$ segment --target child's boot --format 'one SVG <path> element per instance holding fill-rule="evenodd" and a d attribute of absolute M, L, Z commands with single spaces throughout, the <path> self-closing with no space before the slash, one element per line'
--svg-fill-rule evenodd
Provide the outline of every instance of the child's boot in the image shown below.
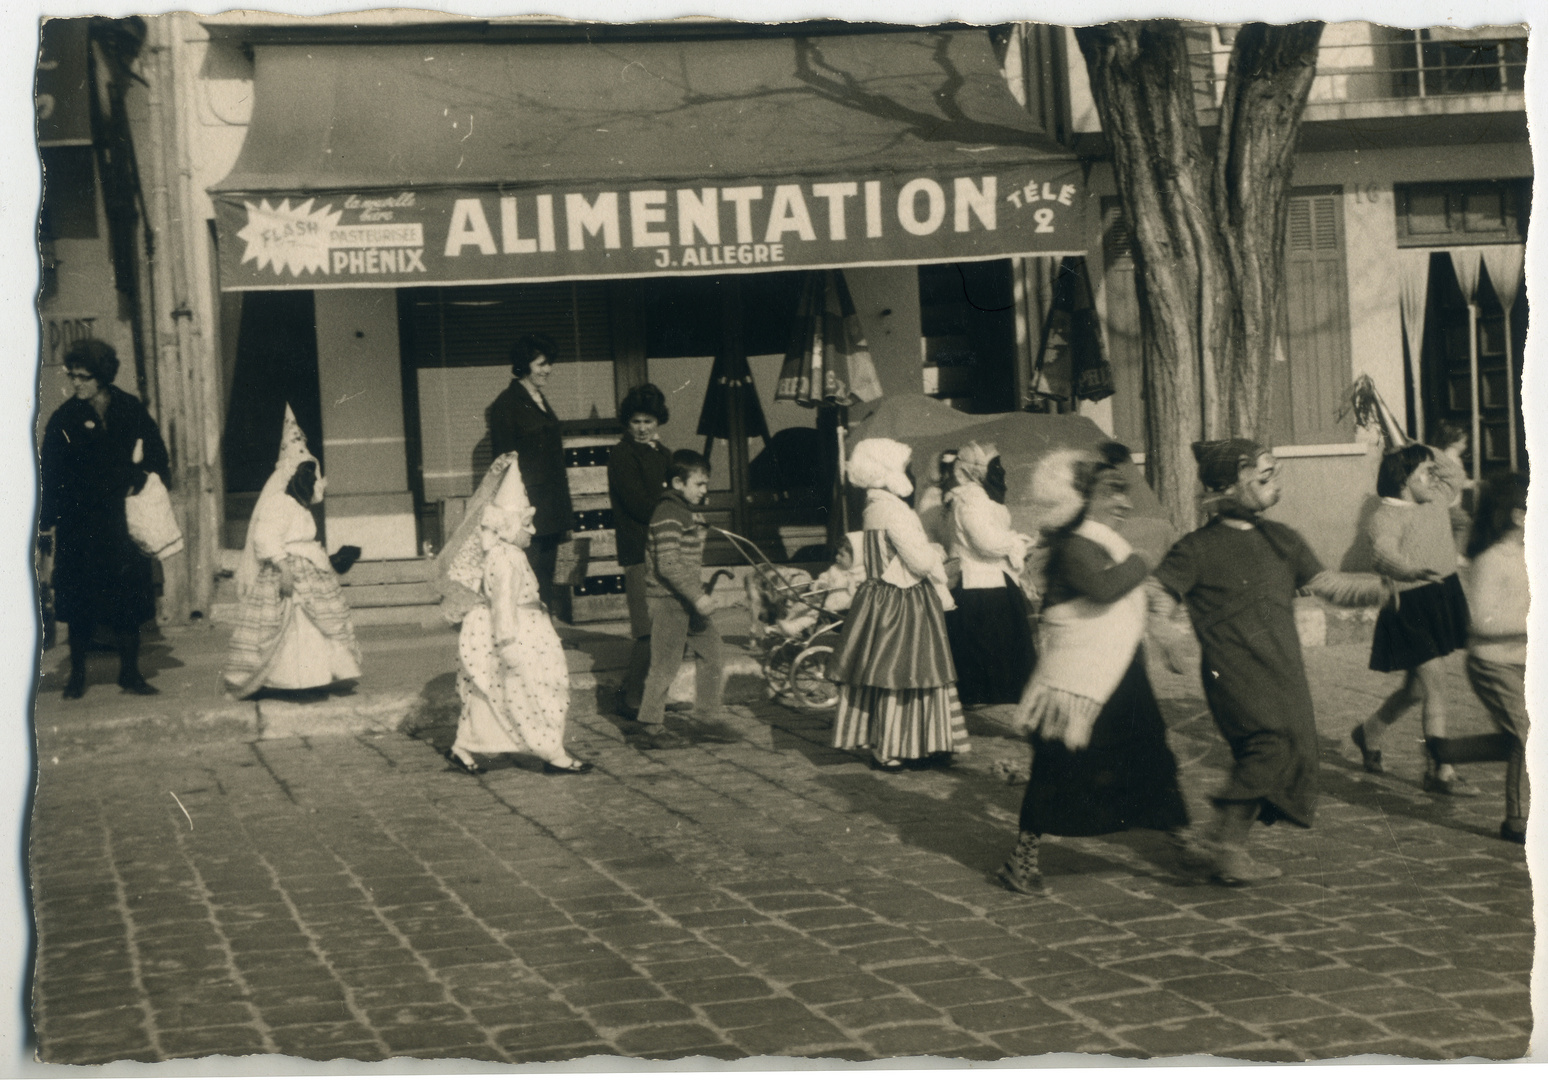
<path fill-rule="evenodd" d="M 1046 891 L 1039 863 L 1040 837 L 1035 833 L 1023 831 L 1019 834 L 1017 844 L 1011 855 L 998 872 L 999 879 L 1011 891 L 1031 895 L 1043 895 Z"/>

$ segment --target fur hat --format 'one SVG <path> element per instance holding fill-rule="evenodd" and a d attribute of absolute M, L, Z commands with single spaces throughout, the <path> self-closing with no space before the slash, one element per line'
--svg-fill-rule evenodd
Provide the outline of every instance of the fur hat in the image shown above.
<path fill-rule="evenodd" d="M 1098 457 L 1087 450 L 1069 448 L 1051 451 L 1035 465 L 1031 481 L 1031 495 L 1040 529 L 1047 531 L 1059 529 L 1074 521 L 1085 509 L 1087 499 L 1080 482 L 1081 472 L 1097 463 Z"/>
<path fill-rule="evenodd" d="M 913 493 L 913 484 L 905 473 L 912 456 L 912 448 L 905 444 L 888 438 L 871 438 L 860 441 L 853 450 L 848 467 L 848 480 L 851 485 L 866 490 L 879 489 L 886 490 L 901 498 L 906 498 Z"/>
<path fill-rule="evenodd" d="M 1197 463 L 1199 480 L 1208 492 L 1224 491 L 1237 483 L 1243 469 L 1253 466 L 1262 454 L 1269 452 L 1267 448 L 1254 440 L 1243 438 L 1230 438 L 1221 440 L 1193 442 L 1192 451 Z"/>

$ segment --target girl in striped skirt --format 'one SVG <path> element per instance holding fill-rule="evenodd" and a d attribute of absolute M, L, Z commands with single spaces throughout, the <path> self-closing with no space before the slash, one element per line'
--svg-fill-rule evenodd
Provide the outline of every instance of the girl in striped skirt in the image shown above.
<path fill-rule="evenodd" d="M 854 449 L 847 471 L 851 485 L 868 491 L 864 517 L 864 580 L 858 587 L 828 674 L 841 686 L 833 745 L 837 748 L 872 747 L 872 767 L 895 772 L 910 762 L 969 749 L 944 620 L 945 575 L 942 551 L 930 543 L 921 522 L 905 500 L 914 492 L 909 467 L 911 448 L 892 439 L 864 439 Z"/>

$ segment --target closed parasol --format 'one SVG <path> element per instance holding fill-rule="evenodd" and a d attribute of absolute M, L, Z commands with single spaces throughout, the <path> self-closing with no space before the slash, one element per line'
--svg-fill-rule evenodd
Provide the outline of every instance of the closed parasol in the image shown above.
<path fill-rule="evenodd" d="M 842 271 L 827 270 L 808 273 L 796 310 L 795 331 L 785 357 L 775 394 L 776 400 L 791 400 L 809 408 L 823 404 L 846 405 L 881 398 L 882 387 Z"/>

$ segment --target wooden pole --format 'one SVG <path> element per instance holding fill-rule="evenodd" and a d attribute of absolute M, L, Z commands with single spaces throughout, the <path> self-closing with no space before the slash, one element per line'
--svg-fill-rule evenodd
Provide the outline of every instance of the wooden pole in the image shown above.
<path fill-rule="evenodd" d="M 1509 462 L 1512 472 L 1518 468 L 1518 435 L 1516 415 L 1517 411 L 1514 378 L 1513 336 L 1511 332 L 1510 307 L 1506 305 L 1502 296 L 1502 304 L 1504 319 L 1503 330 L 1505 354 L 1505 382 L 1509 440 Z M 1477 457 L 1475 449 L 1475 462 Z"/>
<path fill-rule="evenodd" d="M 1470 349 L 1470 386 L 1472 461 L 1472 477 L 1475 482 L 1480 478 L 1482 456 L 1480 411 L 1479 356 L 1477 337 L 1478 305 L 1475 298 L 1468 298 L 1468 337 Z"/>

